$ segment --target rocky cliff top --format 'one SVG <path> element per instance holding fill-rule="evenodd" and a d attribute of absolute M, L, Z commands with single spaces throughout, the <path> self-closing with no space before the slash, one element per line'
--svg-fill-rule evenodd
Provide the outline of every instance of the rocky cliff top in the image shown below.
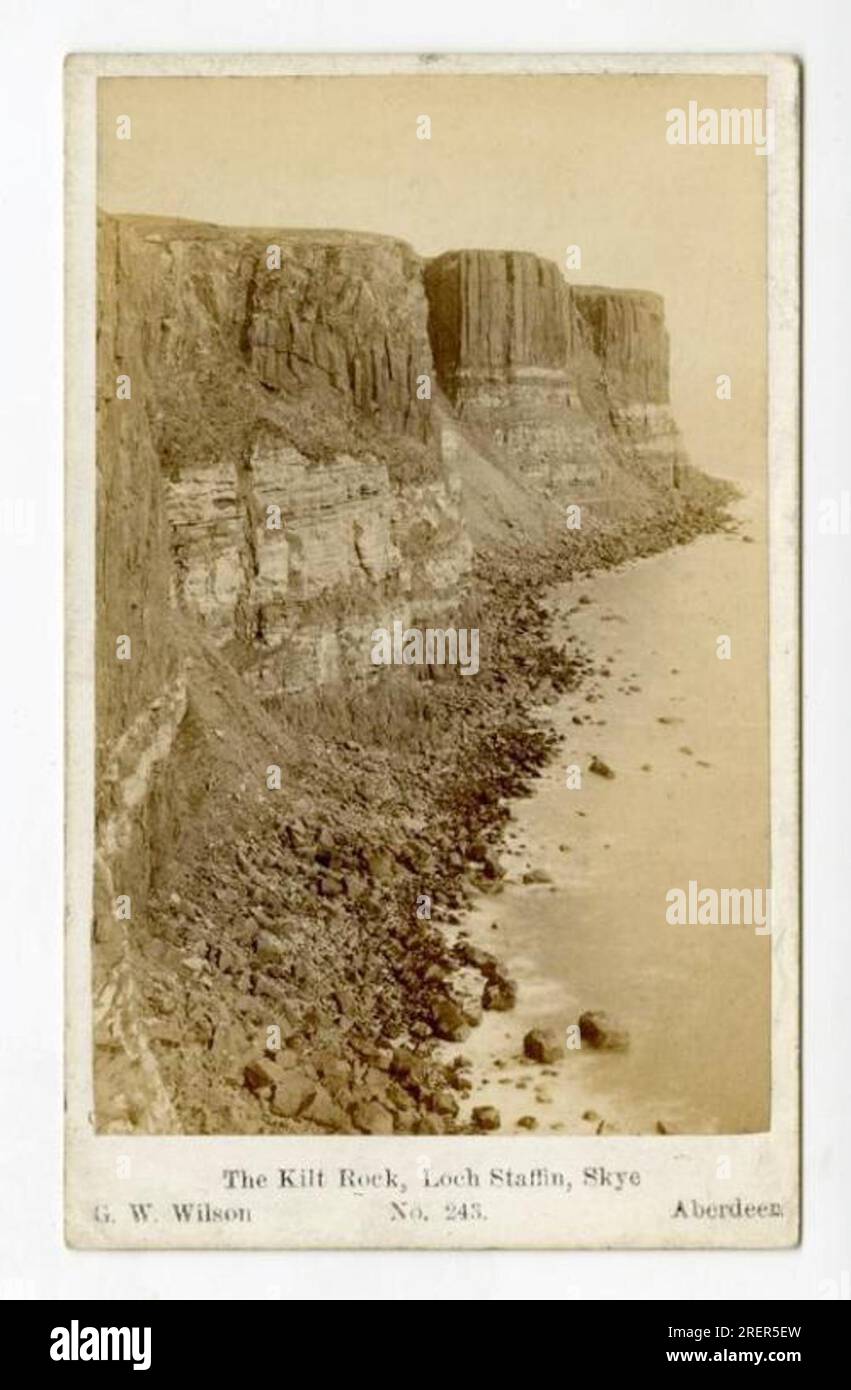
<path fill-rule="evenodd" d="M 165 240 L 213 240 L 256 241 L 271 244 L 277 241 L 303 239 L 315 244 L 325 243 L 334 244 L 392 245 L 402 248 L 414 256 L 413 248 L 404 240 L 388 234 L 339 228 L 264 227 L 211 223 L 190 219 L 152 214 L 128 213 L 114 213 L 98 208 L 98 221 L 101 226 L 108 222 L 135 228 L 146 235 L 159 235 Z"/>

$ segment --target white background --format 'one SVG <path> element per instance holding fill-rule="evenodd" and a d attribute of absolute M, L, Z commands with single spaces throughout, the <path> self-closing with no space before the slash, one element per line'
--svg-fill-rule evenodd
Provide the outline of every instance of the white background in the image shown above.
<path fill-rule="evenodd" d="M 0 153 L 2 160 L 0 343 L 1 499 L 33 499 L 35 528 L 29 541 L 0 534 L 3 678 L 0 682 L 0 931 L 0 1297 L 15 1298 L 408 1299 L 851 1298 L 851 1046 L 851 966 L 847 855 L 851 760 L 848 644 L 851 538 L 818 533 L 819 502 L 850 490 L 847 402 L 851 399 L 851 213 L 850 8 L 844 0 L 747 4 L 737 0 L 647 0 L 643 3 L 430 0 L 404 5 L 398 0 L 55 0 L 49 3 L 0 0 Z M 799 54 L 805 65 L 804 677 L 805 681 L 804 1072 L 804 1236 L 799 1249 L 777 1253 L 357 1253 L 110 1254 L 70 1252 L 63 1247 L 61 1211 L 62 880 L 62 61 L 68 51 L 456 51 L 460 52 L 771 51 Z"/>

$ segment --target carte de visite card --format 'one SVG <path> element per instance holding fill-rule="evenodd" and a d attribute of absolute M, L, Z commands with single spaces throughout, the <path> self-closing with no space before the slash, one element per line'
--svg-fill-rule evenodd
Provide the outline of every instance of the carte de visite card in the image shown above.
<path fill-rule="evenodd" d="M 67 60 L 67 1051 L 66 1234 L 83 1248 L 778 1247 L 798 1242 L 798 193 L 799 71 L 794 59 L 774 56 L 79 56 Z"/>

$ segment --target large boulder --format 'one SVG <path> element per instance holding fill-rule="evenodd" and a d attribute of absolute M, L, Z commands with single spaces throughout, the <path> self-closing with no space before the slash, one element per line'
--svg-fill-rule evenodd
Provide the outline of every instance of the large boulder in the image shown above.
<path fill-rule="evenodd" d="M 515 1007 L 517 996 L 517 986 L 515 981 L 501 977 L 487 982 L 482 995 L 482 1005 L 485 1010 L 492 1011 L 507 1011 Z"/>
<path fill-rule="evenodd" d="M 271 1103 L 271 1109 L 274 1114 L 286 1118 L 294 1118 L 300 1114 L 314 1098 L 317 1090 L 317 1083 L 310 1080 L 297 1071 L 289 1071 L 277 1081 Z"/>
<path fill-rule="evenodd" d="M 389 1135 L 393 1133 L 394 1127 L 393 1115 L 388 1109 L 376 1101 L 356 1103 L 352 1111 L 352 1120 L 356 1127 L 364 1133 L 378 1135 Z"/>
<path fill-rule="evenodd" d="M 453 999 L 443 998 L 438 1001 L 433 1010 L 432 1019 L 434 1030 L 439 1038 L 449 1041 L 463 1041 L 469 1035 L 470 1026 L 464 1014 L 459 1006 Z"/>
<path fill-rule="evenodd" d="M 489 1105 L 475 1107 L 472 1112 L 472 1121 L 476 1130 L 483 1132 L 495 1131 L 501 1127 L 501 1116 L 496 1107 Z"/>
<path fill-rule="evenodd" d="M 578 1019 L 582 1042 L 597 1050 L 625 1050 L 629 1044 L 629 1036 L 628 1031 L 613 1021 L 605 1011 L 586 1011 Z"/>
<path fill-rule="evenodd" d="M 550 1064 L 563 1058 L 565 1054 L 565 1047 L 559 1035 L 552 1029 L 534 1028 L 525 1035 L 523 1046 L 525 1056 L 531 1060 L 543 1064 Z"/>

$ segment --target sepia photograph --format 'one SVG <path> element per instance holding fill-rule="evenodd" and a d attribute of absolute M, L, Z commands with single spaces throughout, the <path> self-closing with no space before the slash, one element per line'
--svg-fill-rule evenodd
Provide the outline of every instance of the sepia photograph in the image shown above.
<path fill-rule="evenodd" d="M 226 1379 L 280 1372 L 274 1327 L 292 1302 L 581 1302 L 570 1370 L 611 1377 L 703 1364 L 809 1368 L 835 1360 L 851 1289 L 851 938 L 847 926 L 851 485 L 848 480 L 851 8 L 841 0 L 632 0 L 430 0 L 428 7 L 338 0 L 0 0 L 2 264 L 0 560 L 3 609 L 0 1044 L 0 1311 L 8 1345 L 27 1364 Z M 228 1305 L 210 1332 L 200 1304 Z"/>
<path fill-rule="evenodd" d="M 92 191 L 69 188 L 91 286 L 91 313 L 73 318 L 92 378 L 72 394 L 90 430 L 84 577 L 92 618 L 84 778 L 79 937 L 87 936 L 71 988 L 86 1139 L 276 1138 L 274 1163 L 298 1185 L 358 1189 L 359 1168 L 302 1164 L 305 1144 L 354 1140 L 367 1165 L 397 1139 L 429 1192 L 540 1189 L 594 1203 L 648 1182 L 633 1162 L 613 1167 L 604 1142 L 636 1137 L 650 1166 L 703 1136 L 708 1177 L 665 1192 L 665 1242 L 776 1244 L 795 1239 L 795 875 L 795 396 L 778 437 L 769 355 L 773 294 L 795 318 L 795 284 L 770 285 L 778 237 L 794 265 L 796 227 L 771 213 L 780 140 L 794 163 L 795 65 L 791 60 L 622 64 L 420 59 L 266 64 L 120 58 L 90 71 Z M 253 1171 L 234 1161 L 211 1193 L 168 1204 L 174 1241 L 240 1227 L 256 1242 Z M 782 1172 L 754 1194 L 733 1171 L 727 1138 L 783 1135 Z M 581 1243 L 611 1243 L 630 1222 L 616 1212 L 583 1224 Z"/>

